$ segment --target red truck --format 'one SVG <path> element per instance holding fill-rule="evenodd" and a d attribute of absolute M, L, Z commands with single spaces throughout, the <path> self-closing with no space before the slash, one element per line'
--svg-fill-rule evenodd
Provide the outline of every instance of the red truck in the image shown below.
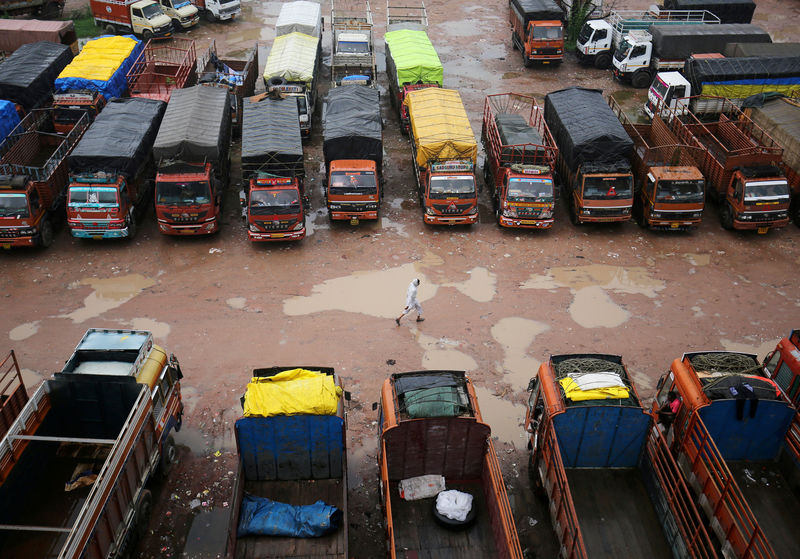
<path fill-rule="evenodd" d="M 780 387 L 794 406 L 800 408 L 800 330 L 792 330 L 789 335 L 781 339 L 774 350 L 764 358 L 763 365 L 765 374 L 775 381 Z"/>
<path fill-rule="evenodd" d="M 130 96 L 152 99 L 168 102 L 172 90 L 193 86 L 197 80 L 195 40 L 176 37 L 170 41 L 149 40 L 127 74 L 126 78 Z"/>
<path fill-rule="evenodd" d="M 557 148 L 544 120 L 542 111 L 534 97 L 510 93 L 490 95 L 485 100 L 481 138 L 486 154 L 484 165 L 484 180 L 491 193 L 497 221 L 503 227 L 546 229 L 552 227 L 554 206 L 554 176 Z"/>
<path fill-rule="evenodd" d="M 37 109 L 30 112 L 0 145 L 0 247 L 7 248 L 25 246 L 49 247 L 54 239 L 54 225 L 63 218 L 65 191 L 68 181 L 68 157 L 88 127 L 88 119 L 85 114 L 81 116 L 67 135 L 54 133 L 52 112 L 48 109 Z"/>
<path fill-rule="evenodd" d="M 0 437 L 4 437 L 15 420 L 28 401 L 28 397 L 18 362 L 13 349 L 0 363 Z"/>
<path fill-rule="evenodd" d="M 546 64 L 553 63 L 560 64 L 563 60 L 564 51 L 563 20 L 565 16 L 564 11 L 552 0 L 509 0 L 509 19 L 512 30 L 512 47 L 521 51 L 524 67 L 530 67 L 537 63 Z"/>
<path fill-rule="evenodd" d="M 90 0 L 90 6 L 96 26 L 102 27 L 107 35 L 130 33 L 136 34 L 146 40 L 156 37 L 170 37 L 173 33 L 173 23 L 169 16 L 164 13 L 159 2 L 152 0 Z"/>
<path fill-rule="evenodd" d="M 783 150 L 761 127 L 757 125 L 728 99 L 718 99 L 719 103 L 707 103 L 722 109 L 718 113 L 716 109 L 708 120 L 702 119 L 704 115 L 687 112 L 680 116 L 673 113 L 668 117 L 671 130 L 680 141 L 698 148 L 694 153 L 697 166 L 705 176 L 709 194 L 719 202 L 721 224 L 725 229 L 756 230 L 760 235 L 772 228 L 784 227 L 789 221 L 790 194 L 787 180 L 781 169 Z"/>

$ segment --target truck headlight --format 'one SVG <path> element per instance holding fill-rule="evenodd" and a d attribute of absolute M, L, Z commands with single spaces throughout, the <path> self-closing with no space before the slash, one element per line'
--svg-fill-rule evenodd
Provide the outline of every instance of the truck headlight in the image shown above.
<path fill-rule="evenodd" d="M 434 209 L 429 207 L 425 209 L 425 213 L 430 216 L 436 215 L 435 214 Z"/>
<path fill-rule="evenodd" d="M 255 225 L 251 224 L 249 226 L 249 231 L 254 232 L 258 232 L 258 228 Z"/>
<path fill-rule="evenodd" d="M 301 221 L 297 222 L 299 223 L 296 223 L 292 230 L 297 231 L 303 229 L 304 225 L 305 224 Z"/>
<path fill-rule="evenodd" d="M 515 218 L 519 217 L 516 208 L 512 207 L 507 207 L 503 212 L 504 217 Z"/>
<path fill-rule="evenodd" d="M 742 214 L 738 217 L 742 220 L 751 220 L 752 218 L 752 216 L 747 214 Z"/>

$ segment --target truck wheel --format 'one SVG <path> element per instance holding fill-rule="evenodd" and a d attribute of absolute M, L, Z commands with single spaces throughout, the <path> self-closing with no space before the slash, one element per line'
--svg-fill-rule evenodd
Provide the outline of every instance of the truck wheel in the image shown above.
<path fill-rule="evenodd" d="M 611 55 L 607 53 L 601 53 L 596 56 L 594 60 L 594 64 L 595 68 L 602 69 L 608 69 L 611 64 Z"/>
<path fill-rule="evenodd" d="M 169 435 L 164 443 L 159 463 L 158 476 L 161 480 L 166 479 L 172 468 L 177 462 L 178 457 L 177 454 L 177 448 L 173 436 Z"/>
<path fill-rule="evenodd" d="M 53 226 L 49 218 L 44 218 L 41 224 L 40 238 L 39 242 L 39 246 L 43 248 L 47 248 L 51 246 L 54 240 Z"/>
<path fill-rule="evenodd" d="M 136 512 L 135 527 L 136 537 L 139 542 L 146 535 L 152 510 L 152 494 L 148 489 L 143 490 Z"/>
<path fill-rule="evenodd" d="M 579 219 L 578 210 L 573 197 L 570 195 L 569 208 L 569 212 L 570 220 L 573 225 L 578 226 L 582 224 Z"/>
<path fill-rule="evenodd" d="M 218 20 L 217 19 L 213 13 L 209 10 L 206 10 L 205 14 L 205 18 L 208 23 L 214 23 Z"/>
<path fill-rule="evenodd" d="M 722 227 L 727 230 L 730 230 L 734 228 L 733 217 L 733 211 L 728 202 L 724 202 L 720 210 L 720 219 Z"/>
<path fill-rule="evenodd" d="M 132 239 L 136 236 L 138 228 L 136 220 L 134 216 L 130 215 L 129 219 L 128 228 L 128 239 Z"/>
<path fill-rule="evenodd" d="M 638 198 L 634 201 L 633 212 L 633 216 L 638 226 L 644 228 L 646 224 L 645 224 L 643 203 Z"/>
<path fill-rule="evenodd" d="M 511 41 L 512 45 L 512 50 L 518 50 L 516 38 L 516 34 L 512 31 Z"/>
<path fill-rule="evenodd" d="M 639 70 L 632 75 L 631 83 L 634 88 L 641 89 L 646 88 L 650 85 L 651 81 L 650 75 L 647 71 Z"/>
<path fill-rule="evenodd" d="M 147 41 L 153 38 L 153 33 L 150 29 L 145 29 L 142 33 L 142 38 L 146 41 Z"/>
<path fill-rule="evenodd" d="M 529 58 L 525 55 L 524 51 L 522 51 L 522 55 L 524 67 L 526 68 L 530 68 L 534 65 L 534 61 Z"/>
<path fill-rule="evenodd" d="M 105 33 L 109 35 L 115 35 L 116 33 L 116 29 L 114 25 L 112 24 L 106 24 L 104 28 Z"/>

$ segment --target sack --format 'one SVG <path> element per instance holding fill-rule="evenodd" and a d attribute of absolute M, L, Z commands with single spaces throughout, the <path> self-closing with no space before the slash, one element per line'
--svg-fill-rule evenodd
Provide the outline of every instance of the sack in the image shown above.
<path fill-rule="evenodd" d="M 445 489 L 445 480 L 443 476 L 439 475 L 424 475 L 401 480 L 398 485 L 399 494 L 401 498 L 407 500 L 416 500 L 433 497 Z"/>
<path fill-rule="evenodd" d="M 442 491 L 437 497 L 436 504 L 436 509 L 438 513 L 450 519 L 461 522 L 465 521 L 472 508 L 473 497 L 471 494 L 462 492 L 455 490 Z"/>

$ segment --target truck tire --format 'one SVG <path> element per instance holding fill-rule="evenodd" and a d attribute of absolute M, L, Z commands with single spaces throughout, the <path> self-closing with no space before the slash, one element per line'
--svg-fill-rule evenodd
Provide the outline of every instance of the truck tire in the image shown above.
<path fill-rule="evenodd" d="M 116 33 L 116 29 L 114 25 L 109 23 L 105 25 L 104 30 L 106 34 L 111 35 L 115 35 Z"/>
<path fill-rule="evenodd" d="M 153 33 L 150 29 L 145 29 L 142 33 L 142 38 L 146 41 L 147 41 L 153 38 Z"/>
<path fill-rule="evenodd" d="M 646 227 L 646 223 L 644 217 L 644 207 L 641 199 L 637 198 L 634 201 L 633 209 L 632 210 L 633 216 L 638 226 L 642 228 Z"/>
<path fill-rule="evenodd" d="M 631 83 L 634 88 L 641 89 L 649 87 L 649 86 L 652 81 L 649 72 L 645 70 L 637 70 L 633 75 L 631 79 Z"/>
<path fill-rule="evenodd" d="M 600 53 L 595 57 L 594 62 L 594 67 L 600 69 L 608 69 L 611 65 L 611 55 L 608 53 Z"/>
<path fill-rule="evenodd" d="M 720 219 L 722 227 L 727 230 L 732 230 L 734 227 L 733 211 L 729 203 L 725 201 L 720 209 Z"/>
<path fill-rule="evenodd" d="M 172 19 L 172 25 L 173 29 L 177 34 L 177 32 L 181 32 L 183 29 L 179 20 L 177 19 Z"/>
<path fill-rule="evenodd" d="M 52 223 L 49 217 L 45 217 L 41 224 L 41 228 L 39 242 L 39 246 L 43 248 L 47 248 L 51 246 L 54 240 L 54 236 L 53 227 Z"/>
<path fill-rule="evenodd" d="M 165 441 L 162 450 L 158 468 L 158 479 L 165 480 L 173 467 L 177 462 L 178 457 L 177 452 L 177 448 L 173 436 L 169 435 Z"/>
<path fill-rule="evenodd" d="M 529 58 L 525 55 L 524 51 L 520 51 L 522 52 L 523 64 L 525 68 L 530 68 L 534 65 L 534 61 Z"/>
<path fill-rule="evenodd" d="M 516 34 L 512 31 L 511 41 L 512 45 L 512 50 L 518 50 L 517 40 L 516 39 Z"/>
<path fill-rule="evenodd" d="M 128 229 L 128 238 L 132 240 L 136 236 L 138 229 L 137 223 L 134 215 L 132 213 L 129 218 Z"/>
<path fill-rule="evenodd" d="M 569 206 L 568 210 L 571 223 L 576 226 L 580 226 L 581 224 L 578 213 L 578 210 L 574 198 L 570 194 L 569 202 Z"/>
<path fill-rule="evenodd" d="M 208 23 L 214 23 L 218 20 L 217 19 L 213 13 L 208 8 L 205 12 L 205 18 Z"/>
<path fill-rule="evenodd" d="M 274 76 L 268 79 L 266 84 L 267 88 L 271 87 L 280 86 L 286 84 L 286 80 L 282 77 L 278 76 Z"/>

